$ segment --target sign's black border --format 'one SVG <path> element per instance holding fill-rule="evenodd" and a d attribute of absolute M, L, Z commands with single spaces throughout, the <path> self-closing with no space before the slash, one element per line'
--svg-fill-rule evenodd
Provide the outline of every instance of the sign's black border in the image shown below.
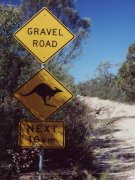
<path fill-rule="evenodd" d="M 14 96 L 25 108 L 35 116 L 38 120 L 42 121 L 39 117 L 38 117 L 32 112 L 27 108 L 27 106 L 18 99 L 15 97 L 15 92 L 16 94 L 18 90 L 24 86 L 39 73 L 44 70 L 48 73 L 51 74 L 49 75 L 53 77 L 51 78 L 53 78 L 58 82 L 60 83 L 63 88 L 64 88 L 72 95 L 71 98 L 67 100 L 64 104 L 57 109 L 55 110 L 57 111 L 55 111 L 45 119 L 43 121 L 44 121 L 51 117 L 55 112 L 60 110 L 69 100 L 70 102 L 70 99 L 72 99 L 74 97 L 73 93 L 70 92 L 58 79 L 45 68 L 43 68 L 39 71 L 27 81 L 20 87 L 14 92 Z"/>
<path fill-rule="evenodd" d="M 74 34 L 60 21 L 46 8 L 45 7 L 43 8 L 37 13 L 29 20 L 20 28 L 12 35 L 16 38 L 15 39 L 19 40 L 17 41 L 20 42 L 28 51 L 42 63 L 44 63 L 51 59 L 54 55 L 64 48 L 67 44 L 75 38 Z M 31 51 L 21 40 L 16 37 L 16 33 L 20 31 L 22 29 L 31 21 L 39 14 L 44 10 L 47 10 L 61 25 L 66 29 L 67 29 L 67 31 L 73 35 L 72 39 L 71 39 L 58 50 L 51 56 L 43 62 L 40 58 L 38 58 L 36 54 Z"/>
<path fill-rule="evenodd" d="M 36 146 L 36 148 L 52 149 L 64 149 L 65 147 L 65 122 L 63 121 L 52 121 L 46 120 L 48 121 L 42 121 L 30 120 L 24 119 L 26 120 L 21 120 L 19 123 L 19 133 L 18 137 L 19 135 L 18 140 L 18 145 L 22 148 L 26 148 L 35 147 L 33 146 L 21 146 L 21 136 L 22 138 L 21 133 L 21 125 L 24 121 L 27 122 L 33 122 L 44 123 L 49 122 L 54 123 L 61 122 L 63 125 L 63 146 L 48 146 L 50 147 L 46 146 Z"/>

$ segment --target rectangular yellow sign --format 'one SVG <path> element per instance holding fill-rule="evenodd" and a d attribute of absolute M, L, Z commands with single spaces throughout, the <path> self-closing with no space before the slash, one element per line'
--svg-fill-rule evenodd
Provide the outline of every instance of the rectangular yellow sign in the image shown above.
<path fill-rule="evenodd" d="M 26 148 L 32 147 L 45 148 L 64 148 L 65 144 L 65 131 L 64 122 L 62 121 L 47 121 L 43 122 L 43 121 L 24 120 L 22 121 L 20 121 L 19 130 L 19 146 Z"/>

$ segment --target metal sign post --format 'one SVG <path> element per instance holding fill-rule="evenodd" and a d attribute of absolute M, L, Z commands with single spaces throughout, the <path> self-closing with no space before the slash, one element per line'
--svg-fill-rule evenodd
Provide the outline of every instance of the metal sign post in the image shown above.
<path fill-rule="evenodd" d="M 44 153 L 44 149 L 42 149 L 44 148 L 40 149 L 39 154 L 39 180 L 42 180 L 43 179 L 42 175 L 43 171 L 43 159 Z M 41 64 L 41 69 L 44 68 L 44 64 Z"/>
<path fill-rule="evenodd" d="M 73 95 L 66 87 L 62 85 L 60 81 L 55 77 L 46 69 L 44 68 L 44 64 L 41 64 L 41 70 L 38 72 L 29 80 L 14 93 L 14 96 L 37 118 L 43 123 L 34 121 L 24 121 L 20 122 L 19 145 L 22 147 L 33 147 L 33 145 L 38 145 L 39 151 L 39 180 L 43 180 L 43 164 L 44 148 L 64 148 L 65 142 L 65 130 L 64 123 L 59 121 L 55 121 L 49 122 L 45 121 L 68 102 L 73 96 Z M 42 63 L 44 63 L 51 59 L 52 57 L 67 45 L 70 41 L 74 39 L 74 34 L 61 22 L 46 8 L 42 8 L 40 11 L 14 33 L 14 37 L 35 57 Z"/>
<path fill-rule="evenodd" d="M 42 149 L 44 148 L 40 149 L 39 154 L 39 180 L 43 180 L 43 173 L 42 175 L 43 171 L 43 159 L 44 153 L 44 149 Z"/>
<path fill-rule="evenodd" d="M 43 180 L 43 159 L 44 153 L 44 149 L 42 149 L 44 148 L 40 149 L 39 154 L 39 180 Z M 41 69 L 44 68 L 44 64 L 41 64 Z"/>

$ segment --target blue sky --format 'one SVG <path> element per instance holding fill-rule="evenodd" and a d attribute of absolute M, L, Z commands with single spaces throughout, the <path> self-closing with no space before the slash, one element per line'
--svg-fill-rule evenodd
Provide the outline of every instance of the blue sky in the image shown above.
<path fill-rule="evenodd" d="M 91 30 L 88 38 L 85 42 L 83 46 L 83 53 L 74 64 L 74 66 L 71 70 L 71 74 L 73 74 L 77 82 L 86 80 L 94 77 L 95 70 L 99 63 L 106 61 L 110 61 L 113 64 L 122 63 L 125 59 L 128 48 L 131 44 L 135 42 L 135 0 L 81 0 L 77 0 L 76 5 L 79 12 L 82 17 L 90 17 L 92 22 Z M 116 73 L 116 69 L 113 69 L 113 72 Z"/>
<path fill-rule="evenodd" d="M 106 61 L 110 61 L 113 64 L 122 63 L 125 59 L 128 48 L 131 44 L 135 42 L 135 0 L 76 0 L 76 7 L 82 17 L 87 17 L 91 18 L 92 25 L 88 39 L 83 43 L 82 50 L 82 55 L 77 58 L 70 71 L 70 72 L 75 78 L 75 82 L 81 82 L 90 78 L 94 77 L 95 70 L 99 63 Z M 20 0 L 9 0 L 15 4 Z M 113 72 L 116 73 L 116 69 L 113 69 Z M 1 0 L 6 2 L 7 0 Z"/>

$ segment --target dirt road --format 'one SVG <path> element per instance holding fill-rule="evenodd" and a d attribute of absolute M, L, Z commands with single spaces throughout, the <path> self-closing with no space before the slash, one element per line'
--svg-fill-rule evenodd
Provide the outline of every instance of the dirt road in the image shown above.
<path fill-rule="evenodd" d="M 99 123 L 101 120 L 101 124 L 106 124 L 106 123 L 109 118 L 109 124 L 107 124 L 107 128 L 109 129 L 108 134 L 106 131 L 100 135 L 97 135 L 101 133 L 97 132 L 94 134 L 96 143 L 94 142 L 95 147 L 93 147 L 94 151 L 95 159 L 93 163 L 96 167 L 103 170 L 103 172 L 107 172 L 105 177 L 104 180 L 135 180 L 135 105 L 129 105 L 115 102 L 107 100 L 102 100 L 98 98 L 84 97 L 78 96 L 79 100 L 83 101 L 91 108 L 95 110 L 91 113 L 95 113 L 95 115 Z M 27 180 L 28 178 L 34 176 L 36 180 L 39 176 L 35 176 L 32 172 L 32 174 L 25 175 L 20 177 L 20 180 L 23 179 Z M 64 173 L 62 179 L 67 179 L 66 177 L 66 173 L 71 174 L 72 173 L 68 170 L 64 171 L 66 172 L 62 171 Z M 55 179 L 59 179 L 61 178 L 56 178 L 59 173 L 60 172 L 53 172 L 54 174 L 51 173 L 52 177 L 55 176 Z M 50 173 L 45 172 L 46 176 L 50 176 Z M 102 174 L 99 169 L 99 174 Z M 96 128 L 99 129 L 99 127 Z M 111 130 L 111 135 L 110 133 Z"/>
<path fill-rule="evenodd" d="M 82 97 L 81 96 L 81 100 L 82 100 L 90 107 L 96 110 L 95 114 L 97 118 L 103 121 L 103 120 L 108 118 L 112 119 L 113 129 L 111 138 L 105 146 L 99 147 L 99 149 L 95 152 L 97 160 L 98 161 L 100 161 L 101 166 L 105 167 L 109 167 L 110 169 L 109 177 L 106 179 L 119 180 L 135 180 L 135 105 L 129 105 L 111 101 L 107 100 L 102 100 L 98 98 Z M 106 136 L 103 137 L 106 138 Z"/>

